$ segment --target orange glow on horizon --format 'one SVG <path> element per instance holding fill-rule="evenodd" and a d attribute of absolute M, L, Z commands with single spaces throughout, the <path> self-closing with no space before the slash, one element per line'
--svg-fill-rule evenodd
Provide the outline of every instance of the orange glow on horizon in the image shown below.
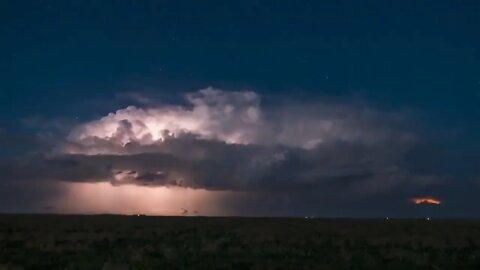
<path fill-rule="evenodd" d="M 439 205 L 442 203 L 439 199 L 432 197 L 415 197 L 408 200 L 415 204 L 426 204 Z"/>

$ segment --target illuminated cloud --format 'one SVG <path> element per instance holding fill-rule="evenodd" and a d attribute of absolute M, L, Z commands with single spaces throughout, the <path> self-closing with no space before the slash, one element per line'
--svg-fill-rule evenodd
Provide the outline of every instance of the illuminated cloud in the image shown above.
<path fill-rule="evenodd" d="M 117 111 L 97 120 L 87 123 L 76 128 L 71 132 L 68 138 L 71 144 L 63 150 L 69 153 L 101 154 L 112 153 L 118 154 L 125 152 L 123 147 L 128 144 L 149 145 L 159 144 L 169 137 L 175 137 L 185 133 L 193 134 L 203 139 L 213 139 L 231 143 L 238 143 L 245 144 L 254 143 L 257 139 L 258 133 L 263 127 L 263 123 L 259 105 L 259 97 L 254 92 L 226 92 L 210 88 L 206 88 L 195 93 L 187 94 L 186 98 L 190 104 L 190 107 L 174 106 L 162 106 L 144 109 L 131 106 Z"/>
<path fill-rule="evenodd" d="M 4 167 L 14 168 L 7 177 L 11 179 L 41 179 L 74 182 L 109 182 L 115 186 L 128 185 L 147 186 L 184 187 L 196 189 L 246 191 L 278 191 L 316 189 L 330 189 L 340 185 L 344 188 L 342 192 L 381 193 L 418 180 L 419 176 L 412 176 L 408 170 L 400 166 L 405 153 L 416 139 L 413 133 L 399 128 L 398 116 L 377 113 L 363 107 L 319 103 L 301 106 L 294 104 L 262 108 L 259 95 L 253 92 L 231 92 L 209 88 L 185 95 L 189 104 L 185 106 L 161 105 L 145 108 L 128 107 L 99 119 L 74 127 L 65 141 L 59 142 L 56 152 L 47 156 L 33 156 L 19 163 L 13 162 Z"/>
<path fill-rule="evenodd" d="M 335 106 L 320 103 L 306 106 L 291 105 L 279 107 L 262 108 L 259 95 L 253 92 L 229 92 L 210 88 L 185 95 L 189 106 L 176 106 L 164 105 L 145 108 L 129 107 L 119 110 L 104 117 L 78 126 L 72 130 L 60 151 L 64 153 L 79 154 L 122 154 L 148 152 L 169 138 L 174 138 L 187 134 L 206 140 L 217 140 L 228 144 L 281 145 L 310 149 L 320 144 L 336 141 L 371 143 L 388 140 L 404 141 L 415 140 L 414 134 L 395 131 L 396 118 L 382 119 L 374 112 L 364 108 L 353 108 L 339 105 Z M 387 127 L 387 121 L 391 122 Z M 144 146 L 154 146 L 149 148 Z"/>
<path fill-rule="evenodd" d="M 154 187 L 183 187 L 195 189 L 234 191 L 279 191 L 316 189 L 333 190 L 340 186 L 343 193 L 383 193 L 402 185 L 410 185 L 417 181 L 423 186 L 421 179 L 400 166 L 405 153 L 415 141 L 414 133 L 401 127 L 401 118 L 396 115 L 381 114 L 362 106 L 318 103 L 300 106 L 290 103 L 280 106 L 262 106 L 260 96 L 253 92 L 232 92 L 208 88 L 184 95 L 188 105 L 156 105 L 149 103 L 147 108 L 126 107 L 99 119 L 76 126 L 59 146 L 53 156 L 25 162 L 23 166 L 30 168 L 22 178 L 32 177 L 73 182 L 110 182 L 113 186 L 132 185 Z"/>
<path fill-rule="evenodd" d="M 404 126 L 404 118 L 400 115 L 379 112 L 359 105 L 326 103 L 318 102 L 300 106 L 294 103 L 262 105 L 260 96 L 253 92 L 232 92 L 209 88 L 185 95 L 187 105 L 169 105 L 144 102 L 147 107 L 128 107 L 94 120 L 73 127 L 65 139 L 57 141 L 53 151 L 0 161 L 0 171 L 5 180 L 19 182 L 57 182 L 64 186 L 77 187 L 58 193 L 63 201 L 55 200 L 51 204 L 56 206 L 63 205 L 64 211 L 76 211 L 75 205 L 88 198 L 76 194 L 98 194 L 99 210 L 111 209 L 118 212 L 119 208 L 104 201 L 119 201 L 122 193 L 125 199 L 122 213 L 133 213 L 149 203 L 146 198 L 144 204 L 130 205 L 133 197 L 127 190 L 131 189 L 146 196 L 162 196 L 173 190 L 179 196 L 194 196 L 198 191 L 198 203 L 212 195 L 222 207 L 210 213 L 253 213 L 255 209 L 264 214 L 275 208 L 278 214 L 293 208 L 309 208 L 309 201 L 316 205 L 320 199 L 324 203 L 358 201 L 373 196 L 409 193 L 436 183 L 438 179 L 430 175 L 414 174 L 405 164 L 405 156 L 417 140 L 416 133 Z M 162 210 L 145 212 L 160 214 L 178 210 L 178 203 L 173 200 L 170 206 Z"/>

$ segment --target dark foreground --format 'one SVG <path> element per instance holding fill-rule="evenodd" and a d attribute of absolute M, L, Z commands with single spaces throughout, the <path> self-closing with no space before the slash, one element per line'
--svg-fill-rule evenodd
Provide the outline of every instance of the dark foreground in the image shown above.
<path fill-rule="evenodd" d="M 446 220 L 388 220 L 318 219 L 262 218 L 152 217 L 102 216 L 8 215 L 0 215 L 0 269 L 218 269 L 415 269 L 480 269 L 480 221 Z"/>

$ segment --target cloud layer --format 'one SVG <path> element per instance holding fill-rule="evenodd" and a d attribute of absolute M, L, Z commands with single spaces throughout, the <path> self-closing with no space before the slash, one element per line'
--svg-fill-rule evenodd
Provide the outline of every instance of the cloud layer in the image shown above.
<path fill-rule="evenodd" d="M 153 186 L 180 186 L 198 189 L 223 190 L 253 190 L 257 191 L 296 190 L 342 186 L 347 190 L 370 192 L 390 189 L 415 179 L 401 165 L 403 156 L 416 139 L 413 132 L 401 129 L 401 118 L 394 115 L 382 115 L 364 107 L 317 103 L 304 106 L 294 104 L 262 108 L 260 98 L 255 92 L 229 92 L 211 88 L 185 95 L 188 104 L 184 106 L 171 106 L 167 105 L 145 108 L 130 107 L 119 110 L 104 117 L 75 127 L 57 150 L 57 155 L 31 167 L 46 168 L 59 165 L 58 169 L 50 170 L 62 175 L 48 175 L 44 178 L 58 178 L 65 181 L 109 181 L 114 185 L 129 184 Z"/>
<path fill-rule="evenodd" d="M 7 181 L 60 181 L 66 183 L 109 183 L 114 187 L 130 186 L 172 188 L 218 192 L 230 192 L 251 193 L 250 201 L 258 201 L 258 206 L 272 200 L 275 208 L 283 204 L 300 207 L 313 203 L 358 201 L 380 196 L 403 198 L 442 185 L 446 179 L 441 175 L 416 173 L 409 168 L 406 157 L 419 140 L 418 135 L 407 124 L 406 117 L 400 114 L 380 112 L 360 105 L 316 102 L 305 105 L 290 103 L 263 105 L 259 95 L 253 92 L 231 92 L 208 88 L 184 95 L 187 103 L 182 105 L 171 105 L 146 103 L 148 107 L 127 107 L 101 118 L 75 126 L 65 139 L 57 141 L 54 151 L 0 161 L 0 172 Z M 236 201 L 227 200 L 223 197 L 223 202 L 236 211 L 244 206 Z"/>
<path fill-rule="evenodd" d="M 259 95 L 253 92 L 229 92 L 211 88 L 209 88 L 185 95 L 188 106 L 163 106 L 144 108 L 129 107 L 117 111 L 97 120 L 76 127 L 69 135 L 68 142 L 61 151 L 68 153 L 95 154 L 124 154 L 147 151 L 148 147 L 161 145 L 163 141 L 170 137 L 177 138 L 188 134 L 204 140 L 214 140 L 231 144 L 254 145 L 280 145 L 310 149 L 320 144 L 340 141 L 376 144 L 377 142 L 414 140 L 414 135 L 404 130 L 399 132 L 398 127 L 399 121 L 398 116 L 381 117 L 375 112 L 363 107 L 344 106 L 319 103 L 307 105 L 292 104 L 280 106 L 272 106 L 266 109 L 262 108 Z"/>

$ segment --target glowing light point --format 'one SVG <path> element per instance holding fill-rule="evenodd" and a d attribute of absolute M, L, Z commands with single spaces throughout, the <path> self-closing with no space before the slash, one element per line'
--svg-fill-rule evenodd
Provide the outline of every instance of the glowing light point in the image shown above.
<path fill-rule="evenodd" d="M 409 201 L 415 204 L 426 204 L 439 205 L 442 203 L 439 199 L 432 197 L 415 197 L 410 199 L 409 200 Z"/>

